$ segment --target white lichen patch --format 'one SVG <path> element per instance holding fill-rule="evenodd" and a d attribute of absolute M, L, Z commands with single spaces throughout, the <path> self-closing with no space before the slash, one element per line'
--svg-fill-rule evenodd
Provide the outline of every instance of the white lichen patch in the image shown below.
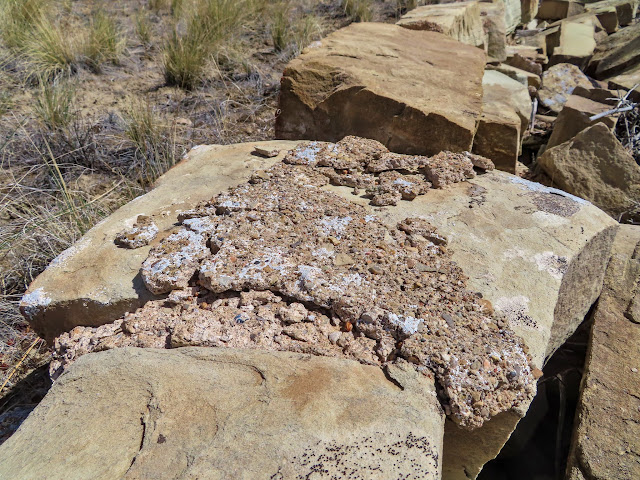
<path fill-rule="evenodd" d="M 151 219 L 150 217 L 143 215 L 139 215 L 132 227 L 126 229 L 118 233 L 115 239 L 116 244 L 122 247 L 134 249 L 142 247 L 149 244 L 157 235 L 159 230 L 155 223 Z"/>
<path fill-rule="evenodd" d="M 557 280 L 561 280 L 568 268 L 568 259 L 564 256 L 559 256 L 550 251 L 544 251 L 546 252 L 539 253 L 534 256 L 535 263 L 540 271 L 544 271 Z"/>
<path fill-rule="evenodd" d="M 51 304 L 51 299 L 41 286 L 40 287 L 22 296 L 20 303 L 20 310 L 27 319 L 31 319 L 35 315 L 41 310 Z"/>

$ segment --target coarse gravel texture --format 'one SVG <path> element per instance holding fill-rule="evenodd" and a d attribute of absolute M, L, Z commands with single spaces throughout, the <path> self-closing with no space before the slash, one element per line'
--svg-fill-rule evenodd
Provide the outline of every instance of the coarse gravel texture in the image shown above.
<path fill-rule="evenodd" d="M 431 158 L 390 154 L 379 142 L 349 137 L 335 144 L 313 142 L 297 147 L 270 170 L 256 172 L 250 180 L 180 215 L 178 228 L 152 249 L 140 272 L 147 287 L 154 294 L 169 294 L 165 299 L 152 301 L 112 323 L 95 328 L 77 327 L 57 338 L 51 372 L 54 379 L 81 354 L 125 346 L 164 348 L 203 346 L 282 350 L 348 358 L 383 367 L 395 361 L 409 361 L 422 373 L 435 377 L 444 410 L 459 426 L 474 428 L 501 412 L 527 405 L 535 393 L 535 376 L 526 347 L 482 296 L 468 290 L 463 270 L 451 260 L 446 239 L 423 218 L 407 218 L 393 228 L 382 223 L 370 210 L 320 188 L 335 179 L 332 175 L 348 176 L 356 182 L 370 181 L 370 189 L 397 184 L 397 190 L 388 190 L 406 200 L 427 192 L 426 184 L 443 185 L 476 175 L 468 155 L 444 152 Z M 371 189 L 372 204 L 379 192 Z M 417 186 L 412 191 L 406 183 Z"/>

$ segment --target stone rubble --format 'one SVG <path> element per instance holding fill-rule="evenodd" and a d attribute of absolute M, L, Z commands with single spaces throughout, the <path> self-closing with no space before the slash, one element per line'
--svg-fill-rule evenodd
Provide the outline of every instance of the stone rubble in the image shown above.
<path fill-rule="evenodd" d="M 166 299 L 156 300 L 112 323 L 95 328 L 79 326 L 57 338 L 51 376 L 56 377 L 77 358 L 86 353 L 127 346 L 159 348 L 202 346 L 279 350 L 349 358 L 368 364 L 385 366 L 399 359 L 409 360 L 419 371 L 435 376 L 446 413 L 464 428 L 475 428 L 499 413 L 529 402 L 535 391 L 535 377 L 526 346 L 507 326 L 505 319 L 493 313 L 491 304 L 466 288 L 466 276 L 451 259 L 446 239 L 424 219 L 406 218 L 393 230 L 362 207 L 320 188 L 329 181 L 323 169 L 345 170 L 345 174 L 372 176 L 366 172 L 369 159 L 379 160 L 387 153 L 377 142 L 348 138 L 336 144 L 309 143 L 292 150 L 282 162 L 180 216 L 181 226 L 151 251 L 141 270 L 145 284 L 154 294 L 169 293 Z M 438 187 L 473 176 L 472 155 L 442 153 L 432 158 L 393 158 L 390 164 L 416 167 Z M 405 183 L 420 176 L 387 169 L 374 178 L 380 187 L 389 188 L 401 179 L 397 192 L 408 199 Z M 490 167 L 485 158 L 475 162 Z"/>

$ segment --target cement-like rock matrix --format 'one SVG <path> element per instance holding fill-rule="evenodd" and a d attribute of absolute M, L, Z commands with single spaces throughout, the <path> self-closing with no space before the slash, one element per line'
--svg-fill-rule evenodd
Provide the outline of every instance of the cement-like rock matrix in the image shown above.
<path fill-rule="evenodd" d="M 528 404 L 535 391 L 535 379 L 525 345 L 494 312 L 490 303 L 466 288 L 466 276 L 452 260 L 445 238 L 423 219 L 411 216 L 390 229 L 364 208 L 320 188 L 329 182 L 352 186 L 358 195 L 362 186 L 374 205 L 380 196 L 408 200 L 427 192 L 429 184 L 440 186 L 474 176 L 473 164 L 491 169 L 490 162 L 467 154 L 442 153 L 432 158 L 391 154 L 378 142 L 348 138 L 335 144 L 314 142 L 297 147 L 282 162 L 265 171 L 259 171 L 248 181 L 179 216 L 180 226 L 152 249 L 140 272 L 148 289 L 156 294 L 169 294 L 166 299 L 156 300 L 112 323 L 95 328 L 77 327 L 56 339 L 52 376 L 56 376 L 76 358 L 85 353 L 126 346 L 169 348 L 185 346 L 219 346 L 289 351 L 350 358 L 364 363 L 383 366 L 396 361 L 408 361 L 427 375 L 435 375 L 444 409 L 459 425 L 473 429 L 500 412 Z"/>

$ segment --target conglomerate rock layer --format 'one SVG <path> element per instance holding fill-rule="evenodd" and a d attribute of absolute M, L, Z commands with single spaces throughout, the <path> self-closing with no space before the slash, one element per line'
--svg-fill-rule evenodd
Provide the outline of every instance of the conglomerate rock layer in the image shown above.
<path fill-rule="evenodd" d="M 248 181 L 179 216 L 179 226 L 152 249 L 140 272 L 148 289 L 156 294 L 169 294 L 166 299 L 156 300 L 112 323 L 95 328 L 77 327 L 56 339 L 55 358 L 51 368 L 54 377 L 77 357 L 88 352 L 126 346 L 165 348 L 199 346 L 269 349 L 351 358 L 366 364 L 383 366 L 399 359 L 411 361 L 424 374 L 435 375 L 444 409 L 461 426 L 474 428 L 500 412 L 527 405 L 535 392 L 535 379 L 526 347 L 499 316 L 494 315 L 491 304 L 466 288 L 466 278 L 461 268 L 452 261 L 444 238 L 426 220 L 410 216 L 391 228 L 383 224 L 371 210 L 320 188 L 330 181 L 353 186 L 358 195 L 362 185 L 375 205 L 375 199 L 385 195 L 395 201 L 426 193 L 429 185 L 446 185 L 475 175 L 472 164 L 491 169 L 487 159 L 445 152 L 431 158 L 391 154 L 377 142 L 348 138 L 335 144 L 315 142 L 294 148 L 283 162 L 256 174 Z"/>

